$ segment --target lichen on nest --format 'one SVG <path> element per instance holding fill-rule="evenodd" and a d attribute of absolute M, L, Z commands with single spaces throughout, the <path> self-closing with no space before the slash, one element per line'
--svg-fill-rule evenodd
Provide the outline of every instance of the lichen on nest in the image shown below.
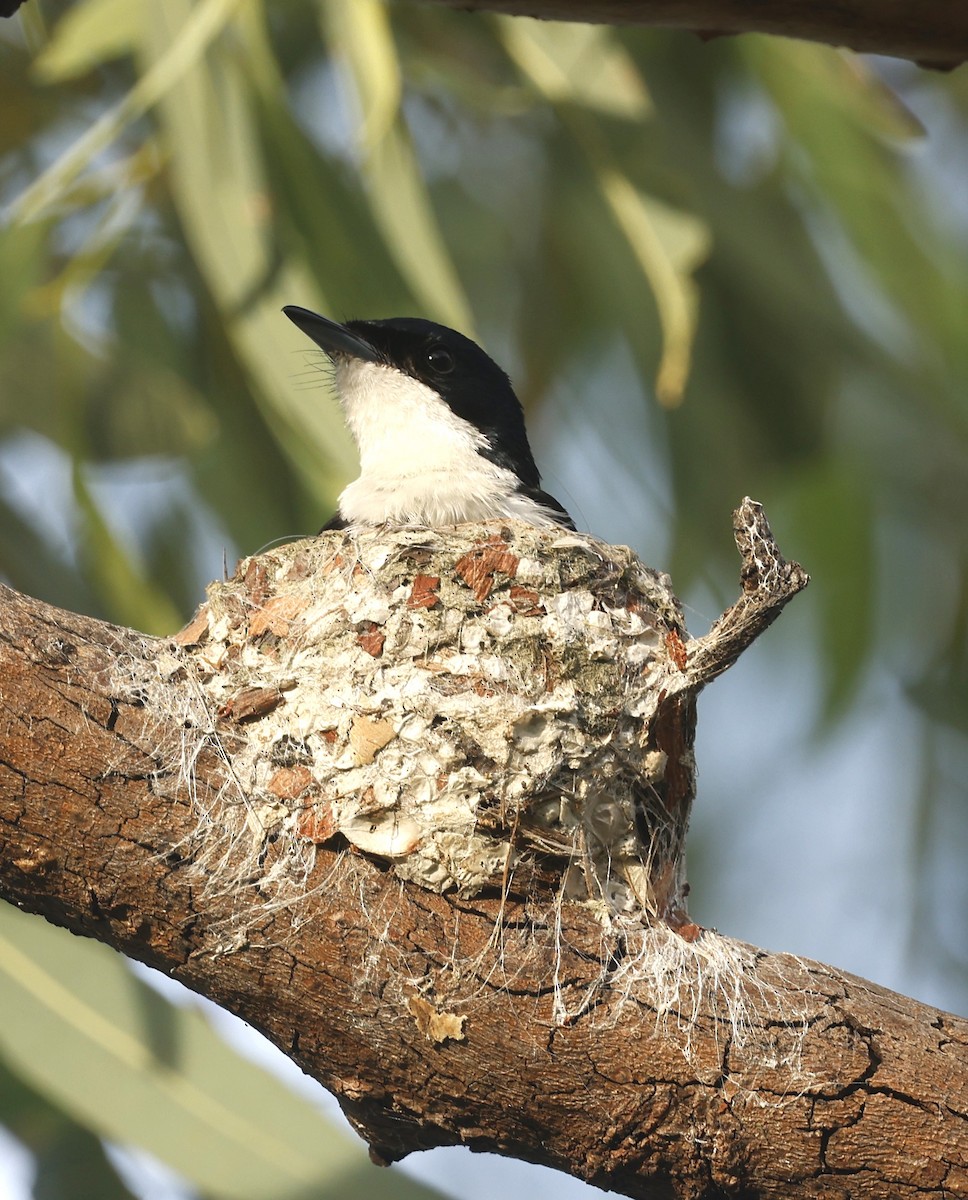
<path fill-rule="evenodd" d="M 388 864 L 400 878 L 437 891 L 542 893 L 590 905 L 605 918 L 682 918 L 681 850 L 693 789 L 691 731 L 659 712 L 684 655 L 682 616 L 667 578 L 644 566 L 631 551 L 581 535 L 504 522 L 439 530 L 410 529 L 332 532 L 243 560 L 232 579 L 211 585 L 207 601 L 176 640 L 178 668 L 191 678 L 197 703 L 187 722 L 224 747 L 230 785 L 223 789 L 224 811 L 204 813 L 205 836 L 220 843 L 205 856 L 206 868 L 285 887 L 287 874 L 307 878 L 316 846 L 341 843 Z"/>

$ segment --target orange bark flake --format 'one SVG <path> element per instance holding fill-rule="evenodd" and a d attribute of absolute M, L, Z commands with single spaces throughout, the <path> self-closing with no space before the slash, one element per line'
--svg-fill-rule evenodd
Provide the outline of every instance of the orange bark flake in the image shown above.
<path fill-rule="evenodd" d="M 301 765 L 293 767 L 284 767 L 276 771 L 268 782 L 268 790 L 274 795 L 281 799 L 294 799 L 300 796 L 314 781 L 312 774 L 307 767 Z"/>
<path fill-rule="evenodd" d="M 704 931 L 702 927 L 693 922 L 688 922 L 678 927 L 676 931 L 682 939 L 689 943 L 694 943 Z"/>
<path fill-rule="evenodd" d="M 322 844 L 332 838 L 339 828 L 331 806 L 328 802 L 320 804 L 307 806 L 300 811 L 296 818 L 296 831 L 299 836 L 318 845 Z"/>
<path fill-rule="evenodd" d="M 512 585 L 509 591 L 509 598 L 512 606 L 521 616 L 535 616 L 544 614 L 546 610 L 540 603 L 540 597 L 536 591 L 517 585 Z"/>
<path fill-rule="evenodd" d="M 383 651 L 386 635 L 380 626 L 373 622 L 366 621 L 357 635 L 357 643 L 368 653 L 374 657 L 380 657 Z"/>
<path fill-rule="evenodd" d="M 186 647 L 198 645 L 208 633 L 208 619 L 209 615 L 207 605 L 203 605 L 189 624 L 173 636 L 173 640 L 179 644 Z"/>
<path fill-rule="evenodd" d="M 267 601 L 250 619 L 248 632 L 250 637 L 256 637 L 268 631 L 281 638 L 289 635 L 291 622 L 306 606 L 305 598 L 294 596 L 279 596 Z"/>
<path fill-rule="evenodd" d="M 396 735 L 393 724 L 386 720 L 379 720 L 362 715 L 355 718 L 349 732 L 349 740 L 354 752 L 357 765 L 367 765 L 373 761 L 377 753 L 394 739 Z"/>
<path fill-rule="evenodd" d="M 449 1040 L 460 1041 L 466 1040 L 464 1029 L 468 1017 L 451 1012 L 440 1011 L 431 1003 L 421 996 L 414 994 L 408 999 L 408 1007 L 419 1031 L 432 1042 L 440 1044 Z"/>
<path fill-rule="evenodd" d="M 480 544 L 459 559 L 455 565 L 455 570 L 472 590 L 478 602 L 482 603 L 489 595 L 495 584 L 495 576 L 500 573 L 512 579 L 516 573 L 520 559 L 510 551 L 507 543 L 500 538 L 494 537 Z"/>
<path fill-rule="evenodd" d="M 673 630 L 667 633 L 665 639 L 665 645 L 673 661 L 680 670 L 685 670 L 687 659 L 687 653 L 685 644 L 677 632 Z"/>
<path fill-rule="evenodd" d="M 418 574 L 414 577 L 411 594 L 407 601 L 408 607 L 412 609 L 423 608 L 431 608 L 439 603 L 439 597 L 437 593 L 441 579 L 436 576 Z"/>

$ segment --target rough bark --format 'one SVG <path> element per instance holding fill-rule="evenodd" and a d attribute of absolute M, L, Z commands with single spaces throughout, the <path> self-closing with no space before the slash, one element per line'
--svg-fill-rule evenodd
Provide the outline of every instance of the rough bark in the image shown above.
<path fill-rule="evenodd" d="M 463 10 L 488 11 L 553 19 L 688 30 L 704 38 L 754 32 L 815 41 L 858 51 L 904 58 L 935 69 L 952 69 L 968 59 L 968 7 L 960 0 L 889 0 L 771 0 L 767 4 L 759 0 L 424 0 Z"/>
<path fill-rule="evenodd" d="M 949 70 L 968 60 L 968 8 L 959 0 L 924 0 L 916 5 L 909 0 L 892 0 L 887 4 L 872 0 L 774 0 L 766 5 L 759 0 L 423 0 L 466 11 L 485 10 L 551 19 L 678 29 L 693 32 L 705 40 L 712 37 L 754 32 L 814 41 L 864 52 L 905 58 L 932 69 Z M 0 18 L 14 15 L 24 0 L 0 0 Z"/>
<path fill-rule="evenodd" d="M 405 883 L 368 857 L 320 846 L 308 886 L 322 885 L 298 912 L 265 904 L 257 878 L 241 890 L 206 889 L 206 867 L 195 859 L 200 811 L 215 811 L 225 788 L 226 761 L 210 749 L 197 756 L 190 796 L 169 751 L 184 733 L 170 708 L 117 683 L 172 655 L 172 644 L 53 608 L 3 589 L 0 615 L 0 897 L 163 970 L 247 1020 L 335 1094 L 379 1160 L 393 1160 L 415 1150 L 453 1142 L 549 1165 L 625 1194 L 640 1197 L 824 1197 L 828 1200 L 968 1196 L 968 1023 L 820 964 L 758 950 L 693 930 L 690 941 L 658 928 L 658 951 L 678 946 L 681 975 L 672 992 L 619 956 L 632 943 L 614 940 L 607 975 L 602 974 L 603 924 L 578 903 L 555 910 L 509 896 L 465 898 Z M 744 598 L 718 624 L 730 648 L 716 656 L 709 638 L 686 644 L 682 669 L 718 674 L 806 579 L 774 552 L 768 570 L 756 573 L 757 549 L 771 545 L 757 506 L 747 506 L 739 519 L 738 543 L 746 541 Z M 560 1020 L 562 993 L 574 1017 Z"/>

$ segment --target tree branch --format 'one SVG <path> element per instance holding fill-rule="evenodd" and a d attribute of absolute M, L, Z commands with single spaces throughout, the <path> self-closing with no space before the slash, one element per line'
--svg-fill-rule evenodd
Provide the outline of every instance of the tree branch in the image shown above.
<path fill-rule="evenodd" d="M 332 1091 L 376 1154 L 387 1162 L 420 1148 L 458 1143 L 546 1164 L 634 1197 L 865 1197 L 968 1196 L 968 1023 L 824 966 L 770 954 L 688 925 L 673 904 L 661 904 L 661 879 L 672 867 L 649 871 L 653 893 L 629 912 L 615 901 L 615 875 L 601 875 L 590 836 L 574 846 L 577 863 L 554 841 L 563 826 L 554 822 L 522 830 L 544 800 L 523 788 L 502 814 L 486 810 L 469 761 L 502 777 L 482 714 L 510 711 L 527 692 L 532 715 L 513 718 L 529 755 L 546 754 L 543 718 L 570 694 L 574 707 L 555 716 L 561 727 L 578 729 L 565 755 L 590 753 L 595 700 L 624 662 L 635 662 L 648 690 L 628 693 L 644 712 L 691 660 L 662 580 L 622 551 L 585 539 L 526 530 L 334 534 L 247 561 L 234 581 L 213 588 L 208 603 L 177 642 L 150 639 L 4 591 L 0 607 L 0 896 L 157 967 L 247 1020 Z M 479 875 L 451 841 L 435 841 L 422 826 L 397 845 L 374 817 L 375 854 L 359 817 L 381 762 L 384 783 L 422 762 L 440 821 L 458 822 L 449 778 L 459 773 L 465 792 L 477 786 L 484 830 L 457 838 L 477 850 Z M 639 768 L 650 771 L 683 820 L 691 798 L 687 694 L 644 715 Z M 427 814 L 403 784 L 385 811 L 404 832 Z M 431 692 L 441 721 L 397 728 L 389 741 L 385 712 L 416 719 Z M 338 679 L 319 703 L 311 698 L 322 645 Z M 362 712 L 356 674 L 371 662 L 379 712 Z M 604 707 L 597 735 L 602 746 L 622 728 Z M 425 756 L 453 744 L 446 781 Z M 434 885 L 434 869 L 447 862 L 465 886 Z M 579 649 L 569 638 L 581 619 L 590 633 Z M 640 751 L 620 738 L 627 767 Z M 472 748 L 448 720 L 480 739 Z"/>
<path fill-rule="evenodd" d="M 809 583 L 809 577 L 798 563 L 788 563 L 780 553 L 761 504 L 746 497 L 733 515 L 734 538 L 741 558 L 741 596 L 713 625 L 707 635 L 690 640 L 683 676 L 683 686 L 695 690 L 711 682 L 731 666 L 748 646 L 776 620 L 786 603 Z"/>
<path fill-rule="evenodd" d="M 679 29 L 693 32 L 705 40 L 713 37 L 746 33 L 763 33 L 847 47 L 853 50 L 908 59 L 930 69 L 952 70 L 968 59 L 968 8 L 958 0 L 922 0 L 918 5 L 898 3 L 885 5 L 875 0 L 773 0 L 767 5 L 758 0 L 423 0 L 461 10 L 481 10 L 549 19 Z M 0 0 L 0 18 L 14 15 L 24 0 Z"/>
<path fill-rule="evenodd" d="M 881 3 L 875 0 L 720 0 L 424 0 L 463 10 L 482 10 L 550 19 L 689 30 L 704 38 L 755 32 L 814 41 L 864 52 L 904 58 L 935 69 L 952 69 L 968 59 L 968 7 L 958 0 L 924 0 L 920 3 Z"/>

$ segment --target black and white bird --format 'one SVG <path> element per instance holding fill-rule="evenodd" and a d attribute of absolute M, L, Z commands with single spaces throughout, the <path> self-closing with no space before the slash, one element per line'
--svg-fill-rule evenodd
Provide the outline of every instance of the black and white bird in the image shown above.
<path fill-rule="evenodd" d="M 575 528 L 571 518 L 558 501 L 541 489 L 540 478 L 527 438 L 522 408 L 505 373 L 470 339 L 450 328 L 422 319 L 355 320 L 340 324 L 299 306 L 286 306 L 282 311 L 329 356 L 333 363 L 336 389 L 361 458 L 361 476 L 342 490 L 337 512 L 324 529 L 390 524 L 435 527 L 469 521 L 516 518 L 537 526 Z"/>

